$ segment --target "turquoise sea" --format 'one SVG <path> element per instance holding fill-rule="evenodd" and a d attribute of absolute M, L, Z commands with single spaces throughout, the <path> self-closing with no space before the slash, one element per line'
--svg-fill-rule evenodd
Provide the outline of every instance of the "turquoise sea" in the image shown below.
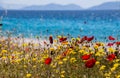
<path fill-rule="evenodd" d="M 61 35 L 68 35 L 72 37 L 83 36 L 96 36 L 94 37 L 98 40 L 101 40 L 110 35 L 116 37 L 118 36 L 120 39 L 119 34 L 120 36 L 120 12 L 119 10 L 113 11 L 115 10 L 103 11 L 19 11 L 9 10 L 5 16 L 4 11 L 0 11 L 0 16 L 3 16 L 2 24 L 3 23 L 2 29 L 2 33 L 5 35 L 7 31 L 11 32 L 12 34 L 12 36 L 18 36 L 23 33 L 24 37 L 37 36 L 44 36 L 54 35 L 52 36 Z"/>

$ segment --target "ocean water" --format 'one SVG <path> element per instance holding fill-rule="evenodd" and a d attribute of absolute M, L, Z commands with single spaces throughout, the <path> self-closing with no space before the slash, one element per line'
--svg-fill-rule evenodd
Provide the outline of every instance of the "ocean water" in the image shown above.
<path fill-rule="evenodd" d="M 54 37 L 57 35 L 71 35 L 69 36 L 74 37 L 81 36 L 79 37 L 86 36 L 94 36 L 97 38 L 95 39 L 101 40 L 110 35 L 115 37 L 119 37 L 120 35 L 120 11 L 116 10 L 117 11 L 112 10 L 106 11 L 17 11 L 11 10 L 13 11 L 8 11 L 7 14 L 3 14 L 5 13 L 4 11 L 0 11 L 0 16 L 4 16 L 2 22 L 3 24 L 2 29 L 2 33 L 5 35 L 6 32 L 8 31 L 12 33 L 12 36 L 17 36 L 21 34 L 25 36 L 23 37 L 40 36 L 46 36 L 53 35 Z"/>

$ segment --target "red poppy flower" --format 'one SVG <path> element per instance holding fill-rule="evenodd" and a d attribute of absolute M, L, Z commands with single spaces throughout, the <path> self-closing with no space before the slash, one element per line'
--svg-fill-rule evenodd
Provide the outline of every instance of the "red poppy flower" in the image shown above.
<path fill-rule="evenodd" d="M 87 36 L 85 36 L 82 38 L 81 39 L 80 43 L 86 40 L 87 40 Z"/>
<path fill-rule="evenodd" d="M 95 65 L 96 61 L 93 57 L 92 59 L 88 60 L 85 64 L 85 65 L 87 68 L 91 68 Z"/>
<path fill-rule="evenodd" d="M 116 42 L 116 45 L 120 45 L 120 42 Z"/>
<path fill-rule="evenodd" d="M 107 37 L 110 39 L 108 40 L 115 40 L 115 38 L 111 36 Z"/>
<path fill-rule="evenodd" d="M 107 58 L 110 62 L 111 61 L 115 59 L 115 54 L 111 54 L 107 56 Z"/>
<path fill-rule="evenodd" d="M 50 43 L 53 44 L 53 37 L 51 35 L 49 38 Z"/>
<path fill-rule="evenodd" d="M 113 43 L 108 43 L 108 46 L 113 46 L 115 44 Z"/>
<path fill-rule="evenodd" d="M 86 54 L 81 57 L 83 61 L 84 60 L 88 60 L 89 59 L 91 55 L 90 54 L 88 55 Z"/>
<path fill-rule="evenodd" d="M 86 40 L 89 38 L 86 36 L 83 37 L 85 41 Z"/>
<path fill-rule="evenodd" d="M 68 38 L 63 38 L 63 37 L 58 40 L 61 42 L 68 40 L 66 39 Z"/>
<path fill-rule="evenodd" d="M 94 38 L 94 36 L 87 38 L 88 43 L 89 42 L 93 40 Z"/>
<path fill-rule="evenodd" d="M 52 58 L 49 57 L 45 59 L 45 64 L 49 65 L 52 61 Z"/>

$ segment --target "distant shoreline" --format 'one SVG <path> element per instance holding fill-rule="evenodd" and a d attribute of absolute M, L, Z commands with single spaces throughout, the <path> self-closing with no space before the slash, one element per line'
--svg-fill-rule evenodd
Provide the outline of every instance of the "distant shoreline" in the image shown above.
<path fill-rule="evenodd" d="M 10 9 L 6 11 L 119 11 L 120 11 L 119 9 L 117 10 L 113 9 L 109 10 L 20 10 Z M 0 10 L 0 11 L 4 11 L 6 10 Z"/>

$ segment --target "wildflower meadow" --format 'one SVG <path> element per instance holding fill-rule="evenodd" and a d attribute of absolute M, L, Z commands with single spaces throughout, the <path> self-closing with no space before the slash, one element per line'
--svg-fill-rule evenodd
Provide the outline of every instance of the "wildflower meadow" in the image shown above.
<path fill-rule="evenodd" d="M 40 43 L 40 37 L 36 38 L 37 43 L 31 42 L 26 42 L 25 43 L 24 38 L 20 38 L 16 37 L 17 38 L 10 37 L 4 38 L 6 37 L 1 37 L 0 42 L 0 78 L 120 78 L 120 51 L 119 46 L 120 48 L 120 42 L 115 38 L 111 36 L 107 37 L 108 42 L 103 42 L 95 41 L 95 37 L 94 36 L 88 37 L 88 36 L 73 38 L 69 38 L 66 36 L 57 36 L 57 38 L 52 37 L 54 36 L 50 36 L 45 40 L 47 41 L 43 40 Z M 21 42 L 20 44 L 20 40 L 22 40 Z"/>

